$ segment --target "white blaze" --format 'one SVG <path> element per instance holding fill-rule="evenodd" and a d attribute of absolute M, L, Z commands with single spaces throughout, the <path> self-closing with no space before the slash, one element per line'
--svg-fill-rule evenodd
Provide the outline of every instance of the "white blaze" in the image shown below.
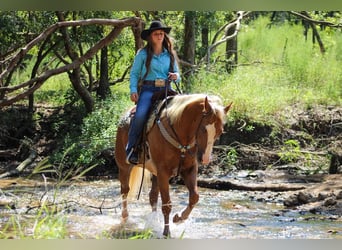
<path fill-rule="evenodd" d="M 216 132 L 215 125 L 213 122 L 212 124 L 208 124 L 206 127 L 208 137 L 207 140 L 207 146 L 205 151 L 202 157 L 202 164 L 206 165 L 209 164 L 213 147 L 215 140 L 215 136 Z"/>

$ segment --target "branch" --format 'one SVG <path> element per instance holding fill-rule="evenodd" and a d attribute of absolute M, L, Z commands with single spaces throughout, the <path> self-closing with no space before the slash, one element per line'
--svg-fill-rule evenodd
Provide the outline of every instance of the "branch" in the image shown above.
<path fill-rule="evenodd" d="M 77 21 L 61 22 L 55 24 L 46 29 L 46 30 L 17 53 L 17 54 L 12 60 L 9 66 L 5 71 L 1 73 L 0 78 L 0 86 L 2 86 L 2 80 L 5 75 L 12 70 L 15 65 L 28 51 L 30 49 L 36 44 L 44 39 L 54 31 L 61 27 L 85 25 L 96 24 L 103 24 L 115 26 L 111 32 L 92 47 L 82 56 L 76 59 L 72 62 L 66 65 L 59 68 L 48 70 L 43 73 L 39 76 L 31 79 L 23 83 L 16 86 L 10 87 L 0 87 L 0 92 L 3 91 L 12 92 L 30 85 L 33 86 L 22 93 L 15 96 L 11 98 L 0 101 L 0 108 L 6 106 L 10 105 L 19 100 L 31 94 L 41 86 L 46 80 L 52 76 L 72 70 L 78 67 L 82 64 L 87 60 L 93 57 L 102 47 L 106 46 L 112 42 L 120 33 L 122 29 L 126 26 L 136 26 L 140 21 L 140 19 L 134 17 L 120 20 L 104 19 L 94 19 Z"/>
<path fill-rule="evenodd" d="M 5 76 L 9 74 L 15 67 L 21 58 L 26 55 L 28 51 L 34 47 L 35 45 L 44 40 L 50 35 L 57 30 L 64 27 L 86 26 L 91 25 L 107 25 L 117 27 L 132 26 L 136 26 L 140 23 L 140 19 L 134 17 L 123 19 L 118 20 L 116 19 L 88 19 L 84 20 L 68 21 L 58 22 L 54 24 L 49 27 L 43 32 L 24 47 L 20 49 L 20 51 L 14 56 L 10 62 L 8 67 L 0 75 L 0 86 L 3 86 L 3 80 Z"/>
<path fill-rule="evenodd" d="M 110 86 L 112 86 L 120 82 L 123 82 L 130 69 L 132 65 L 130 65 L 130 66 L 126 68 L 124 72 L 120 78 L 114 81 L 109 83 Z"/>
<path fill-rule="evenodd" d="M 331 27 L 335 27 L 338 28 L 342 27 L 342 23 L 336 24 L 331 22 L 325 21 L 321 21 L 313 19 L 312 18 L 305 15 L 301 13 L 294 11 L 290 11 L 290 13 L 308 21 L 312 23 L 324 25 Z"/>
<path fill-rule="evenodd" d="M 16 169 L 8 171 L 0 175 L 0 179 L 12 176 L 20 173 L 21 172 L 28 166 L 32 163 L 37 156 L 37 152 L 34 150 L 32 150 L 32 151 L 27 159 L 25 160 L 20 164 L 18 166 Z"/>
<path fill-rule="evenodd" d="M 317 39 L 318 45 L 319 43 L 321 53 L 324 54 L 325 52 L 325 50 L 324 45 L 322 41 L 315 25 L 315 23 L 319 22 L 320 23 L 322 24 L 323 22 L 313 20 L 310 16 L 308 12 L 306 11 L 302 11 L 301 13 L 293 12 L 289 12 L 296 15 L 300 17 L 309 23 L 310 27 L 312 28 L 313 36 L 313 43 L 315 43 L 315 38 Z M 330 23 L 331 24 L 330 22 L 326 22 L 326 23 Z"/>
<path fill-rule="evenodd" d="M 242 18 L 250 13 L 251 12 L 238 11 L 237 16 L 237 18 L 232 22 L 224 26 L 219 30 L 217 34 L 223 30 L 227 30 L 235 26 L 235 30 L 233 34 L 228 36 L 226 35 L 227 33 L 226 31 L 224 35 L 220 40 L 216 41 L 217 36 L 216 34 L 213 40 L 214 43 L 208 47 L 207 54 L 202 60 L 206 60 L 209 66 L 210 58 L 210 57 L 216 47 L 221 44 L 237 36 L 240 29 Z"/>

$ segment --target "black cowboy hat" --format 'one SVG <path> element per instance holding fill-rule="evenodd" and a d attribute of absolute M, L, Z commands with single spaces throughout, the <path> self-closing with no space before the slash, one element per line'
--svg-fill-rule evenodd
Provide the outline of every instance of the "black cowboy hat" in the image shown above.
<path fill-rule="evenodd" d="M 169 34 L 171 27 L 162 26 L 164 25 L 159 21 L 152 21 L 152 23 L 150 25 L 149 29 L 146 29 L 141 32 L 141 37 L 142 39 L 147 40 L 147 38 L 151 33 L 152 31 L 157 30 L 162 30 L 166 33 Z"/>

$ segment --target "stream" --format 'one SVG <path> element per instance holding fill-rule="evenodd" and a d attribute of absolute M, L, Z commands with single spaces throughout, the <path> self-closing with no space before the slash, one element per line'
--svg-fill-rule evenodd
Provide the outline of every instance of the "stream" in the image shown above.
<path fill-rule="evenodd" d="M 158 211 L 152 214 L 148 200 L 148 190 L 143 190 L 139 200 L 129 201 L 129 210 L 130 216 L 128 221 L 124 227 L 120 227 L 121 211 L 120 183 L 117 179 L 89 181 L 74 181 L 66 185 L 58 187 L 47 180 L 32 180 L 15 178 L 0 180 L 0 200 L 2 204 L 7 201 L 7 205 L 0 205 L 0 232 L 4 228 L 10 217 L 15 216 L 23 220 L 33 217 L 37 214 L 39 204 L 44 201 L 56 210 L 58 214 L 66 219 L 68 239 L 91 239 L 112 238 L 108 235 L 120 234 L 124 237 L 125 232 L 150 230 L 153 234 L 153 238 L 160 238 L 163 230 L 163 219 L 159 204 Z M 172 238 L 193 239 L 327 239 L 342 239 L 342 224 L 341 216 L 316 214 L 290 209 L 283 206 L 284 195 L 280 192 L 236 191 L 238 190 L 225 191 L 203 188 L 199 188 L 200 200 L 190 215 L 189 219 L 181 224 L 170 224 Z M 169 188 L 173 206 L 171 216 L 184 209 L 188 200 L 187 189 L 181 185 L 172 184 Z"/>

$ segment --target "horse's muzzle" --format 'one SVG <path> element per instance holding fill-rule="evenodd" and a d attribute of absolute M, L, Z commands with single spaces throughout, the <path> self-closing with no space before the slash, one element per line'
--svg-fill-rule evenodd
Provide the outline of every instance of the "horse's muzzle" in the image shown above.
<path fill-rule="evenodd" d="M 198 152 L 197 157 L 198 161 L 203 165 L 207 165 L 210 163 L 212 156 L 211 158 L 211 154 L 209 154 L 207 155 L 201 152 Z"/>

